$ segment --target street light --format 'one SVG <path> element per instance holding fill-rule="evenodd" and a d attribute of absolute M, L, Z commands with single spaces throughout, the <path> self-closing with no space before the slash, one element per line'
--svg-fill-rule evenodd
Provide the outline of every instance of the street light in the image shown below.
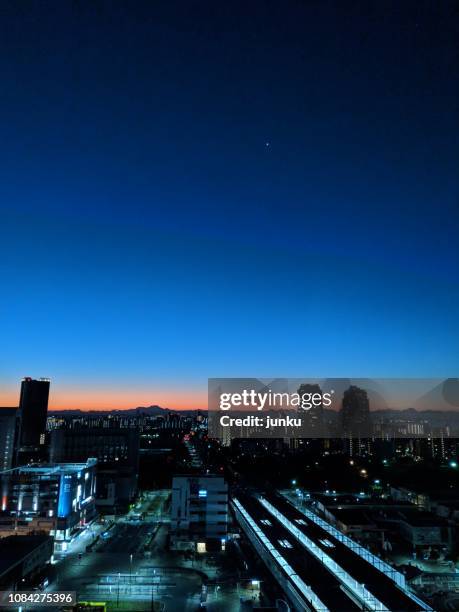
<path fill-rule="evenodd" d="M 130 557 L 130 584 L 132 581 L 132 567 L 133 555 L 131 552 Z"/>

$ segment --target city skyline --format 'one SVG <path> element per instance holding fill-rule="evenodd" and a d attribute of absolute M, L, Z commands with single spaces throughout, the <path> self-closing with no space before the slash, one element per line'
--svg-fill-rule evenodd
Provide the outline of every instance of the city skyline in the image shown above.
<path fill-rule="evenodd" d="M 205 409 L 207 405 L 207 390 L 202 393 L 191 394 L 186 390 L 173 393 L 169 389 L 161 390 L 141 390 L 137 392 L 119 390 L 115 392 L 111 389 L 106 393 L 101 389 L 76 391 L 70 390 L 70 401 L 69 398 L 69 390 L 60 390 L 59 385 L 52 382 L 49 404 L 49 410 L 65 410 L 80 409 L 84 411 L 95 410 L 102 410 L 107 411 L 119 409 L 133 409 L 137 407 L 156 405 L 166 408 L 178 410 L 183 409 Z M 19 385 L 17 381 L 11 387 L 10 391 L 0 393 L 0 406 L 17 406 L 19 402 Z"/>
<path fill-rule="evenodd" d="M 353 386 L 365 389 L 370 393 L 370 410 L 400 410 L 413 409 L 419 411 L 459 411 L 459 379 L 455 378 L 442 379 L 438 378 L 384 378 L 378 379 L 364 378 L 329 378 L 325 379 L 304 377 L 300 379 L 283 378 L 263 379 L 252 378 L 248 379 L 208 379 L 209 386 L 205 393 L 190 393 L 190 389 L 185 389 L 180 393 L 172 396 L 169 390 L 163 391 L 139 391 L 138 395 L 129 392 L 118 393 L 115 400 L 108 404 L 107 395 L 101 392 L 97 401 L 93 400 L 97 394 L 91 389 L 87 390 L 81 395 L 74 395 L 73 403 L 61 405 L 62 395 L 57 384 L 57 394 L 53 383 L 48 404 L 51 411 L 79 410 L 83 411 L 103 411 L 130 410 L 155 406 L 171 410 L 215 410 L 214 399 L 210 407 L 208 394 L 219 382 L 228 383 L 234 392 L 243 388 L 245 382 L 254 389 L 269 389 L 272 384 L 274 393 L 294 389 L 306 383 L 331 392 L 333 400 L 330 405 L 330 409 L 335 411 L 340 409 L 340 403 L 346 390 Z M 19 381 L 9 394 L 0 395 L 0 407 L 14 407 L 20 404 Z M 21 385 L 28 380 L 32 377 L 23 377 Z M 43 377 L 38 380 L 47 380 L 49 384 L 53 382 Z M 171 397 L 175 397 L 175 402 L 171 402 Z"/>

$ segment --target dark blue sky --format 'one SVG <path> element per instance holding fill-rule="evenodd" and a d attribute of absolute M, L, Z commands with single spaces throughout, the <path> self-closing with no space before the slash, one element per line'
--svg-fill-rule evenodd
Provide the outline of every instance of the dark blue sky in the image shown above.
<path fill-rule="evenodd" d="M 87 2 L 3 2 L 0 11 L 1 130 L 0 199 L 0 268 L 4 293 L 1 305 L 0 403 L 11 403 L 17 394 L 17 380 L 24 375 L 52 377 L 55 406 L 130 405 L 137 402 L 202 405 L 208 376 L 457 376 L 459 246 L 457 44 L 458 18 L 453 2 L 168 2 L 155 3 Z"/>

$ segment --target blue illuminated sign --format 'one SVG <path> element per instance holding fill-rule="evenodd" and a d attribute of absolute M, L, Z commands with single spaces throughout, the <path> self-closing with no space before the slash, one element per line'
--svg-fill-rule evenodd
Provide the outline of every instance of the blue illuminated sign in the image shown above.
<path fill-rule="evenodd" d="M 59 496 L 58 503 L 58 517 L 64 518 L 70 515 L 72 506 L 71 475 L 67 475 L 63 474 L 60 478 Z"/>

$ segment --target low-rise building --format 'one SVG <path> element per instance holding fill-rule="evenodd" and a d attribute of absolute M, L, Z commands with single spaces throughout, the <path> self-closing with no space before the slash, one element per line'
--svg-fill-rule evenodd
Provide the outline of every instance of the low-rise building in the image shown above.
<path fill-rule="evenodd" d="M 65 552 L 70 542 L 93 521 L 96 515 L 95 503 L 96 483 L 95 474 L 97 459 L 88 459 L 85 463 L 71 464 L 54 464 L 35 466 L 23 466 L 0 473 L 1 499 L 0 526 L 0 537 L 15 534 L 45 533 L 54 537 L 54 549 L 56 553 Z"/>
<path fill-rule="evenodd" d="M 446 546 L 451 549 L 453 537 L 452 529 L 447 520 L 443 519 L 428 512 L 420 511 L 413 509 L 400 512 L 400 533 L 413 547 L 438 546 Z"/>
<path fill-rule="evenodd" d="M 97 458 L 97 487 L 96 504 L 99 509 L 114 512 L 127 509 L 129 503 L 133 501 L 137 493 L 138 487 L 139 455 L 139 432 L 138 428 L 106 427 L 78 427 L 70 429 L 64 428 L 56 429 L 51 432 L 50 454 L 52 462 L 74 462 L 85 461 L 88 456 Z"/>
<path fill-rule="evenodd" d="M 335 491 L 323 493 L 313 493 L 313 504 L 322 516 L 337 527 L 344 533 L 368 545 L 374 544 L 385 549 L 390 542 L 400 536 L 414 548 L 420 548 L 432 546 L 451 550 L 453 545 L 455 526 L 449 515 L 443 518 L 437 514 L 424 510 L 425 505 L 431 506 L 432 502 L 428 496 L 406 489 L 392 489 L 392 498 L 381 499 L 361 494 L 340 493 Z"/>
<path fill-rule="evenodd" d="M 390 487 L 390 494 L 394 501 L 407 502 L 411 503 L 415 505 L 424 510 L 431 510 L 430 496 L 425 492 L 421 492 L 416 490 L 413 488 L 402 487 L 400 486 L 398 487 Z"/>
<path fill-rule="evenodd" d="M 177 549 L 192 549 L 201 553 L 213 550 L 224 550 L 227 535 L 228 515 L 228 487 L 221 476 L 205 476 L 174 476 L 172 487 L 171 528 L 171 547 Z"/>
<path fill-rule="evenodd" d="M 33 576 L 40 573 L 51 560 L 53 552 L 53 541 L 52 537 L 45 535 L 33 535 L 23 536 L 14 535 L 0 539 L 0 590 L 16 589 L 17 585 L 26 580 L 30 580 Z"/>

